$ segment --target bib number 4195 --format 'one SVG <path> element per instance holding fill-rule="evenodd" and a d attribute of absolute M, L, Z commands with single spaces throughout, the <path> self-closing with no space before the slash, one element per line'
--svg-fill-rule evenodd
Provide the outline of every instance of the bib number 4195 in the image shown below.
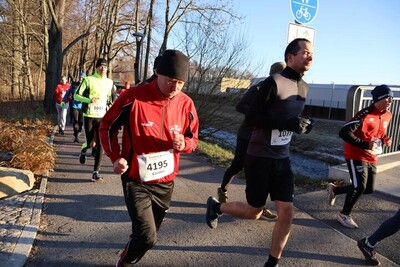
<path fill-rule="evenodd" d="M 166 176 L 170 175 L 174 170 L 174 157 L 173 150 L 168 150 L 170 151 L 166 151 L 150 154 L 138 155 L 139 175 L 142 181 L 145 182 L 157 180 Z"/>

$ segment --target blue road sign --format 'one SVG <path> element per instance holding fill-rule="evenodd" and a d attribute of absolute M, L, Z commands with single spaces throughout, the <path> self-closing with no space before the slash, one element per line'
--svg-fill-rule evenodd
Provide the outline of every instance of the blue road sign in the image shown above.
<path fill-rule="evenodd" d="M 291 10 L 293 16 L 295 20 L 301 24 L 306 24 L 311 23 L 314 19 L 317 13 L 318 7 L 318 0 L 290 0 Z"/>

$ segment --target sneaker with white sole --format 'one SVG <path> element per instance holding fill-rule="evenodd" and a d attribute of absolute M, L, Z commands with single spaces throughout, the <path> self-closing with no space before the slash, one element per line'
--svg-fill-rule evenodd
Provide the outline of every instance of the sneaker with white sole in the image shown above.
<path fill-rule="evenodd" d="M 370 265 L 376 265 L 374 266 L 380 265 L 380 263 L 376 256 L 376 252 L 374 248 L 368 246 L 366 238 L 362 238 L 364 239 L 358 240 L 357 244 L 360 250 L 363 254 L 365 258 Z"/>
<path fill-rule="evenodd" d="M 358 226 L 354 221 L 351 216 L 352 215 L 345 215 L 339 212 L 337 216 L 337 221 L 343 225 L 345 227 L 353 229 L 357 229 L 358 227 Z"/>
<path fill-rule="evenodd" d="M 277 220 L 278 216 L 277 215 L 272 213 L 268 208 L 264 207 L 263 210 L 262 214 L 260 218 L 262 218 L 269 221 L 273 221 Z"/>
<path fill-rule="evenodd" d="M 328 204 L 329 206 L 333 206 L 335 204 L 336 196 L 334 192 L 334 190 L 336 187 L 337 186 L 332 183 L 328 183 L 327 190 L 327 198 Z"/>

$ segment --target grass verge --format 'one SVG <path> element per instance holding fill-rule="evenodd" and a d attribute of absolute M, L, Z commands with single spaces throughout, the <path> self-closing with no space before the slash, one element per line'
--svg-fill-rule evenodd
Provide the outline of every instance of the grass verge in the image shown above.
<path fill-rule="evenodd" d="M 209 162 L 220 167 L 225 168 L 229 167 L 232 160 L 234 156 L 234 151 L 231 149 L 227 149 L 222 147 L 217 144 L 206 142 L 199 140 L 198 147 L 197 145 L 196 153 L 201 155 L 205 157 Z M 304 175 L 296 174 L 295 177 L 295 186 L 297 187 L 296 192 L 306 192 L 320 190 L 325 188 L 330 181 L 322 179 L 318 180 L 312 179 Z M 242 178 L 244 177 L 243 171 L 237 175 Z"/>

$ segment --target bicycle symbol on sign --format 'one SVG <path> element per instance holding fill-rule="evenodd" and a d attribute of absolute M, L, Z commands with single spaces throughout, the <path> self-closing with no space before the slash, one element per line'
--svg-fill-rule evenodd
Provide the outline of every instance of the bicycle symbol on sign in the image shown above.
<path fill-rule="evenodd" d="M 308 21 L 311 19 L 311 15 L 308 11 L 308 8 L 307 8 L 303 6 L 301 6 L 299 10 L 296 11 L 296 17 L 299 19 L 303 17 L 306 18 L 304 19 Z"/>

